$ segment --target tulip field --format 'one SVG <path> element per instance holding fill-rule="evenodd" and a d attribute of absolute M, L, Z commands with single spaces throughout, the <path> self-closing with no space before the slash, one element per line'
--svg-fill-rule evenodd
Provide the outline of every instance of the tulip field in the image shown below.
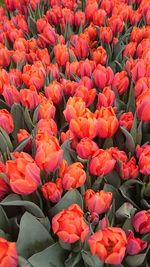
<path fill-rule="evenodd" d="M 150 0 L 0 0 L 0 267 L 150 267 Z"/>

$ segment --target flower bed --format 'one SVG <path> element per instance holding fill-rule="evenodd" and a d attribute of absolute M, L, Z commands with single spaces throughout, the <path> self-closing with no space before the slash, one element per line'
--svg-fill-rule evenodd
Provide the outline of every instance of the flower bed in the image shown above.
<path fill-rule="evenodd" d="M 92 267 L 150 267 L 150 109 L 150 0 L 90 0 L 86 1 L 66 0 L 4 0 L 4 8 L 0 7 L 0 267 Z"/>

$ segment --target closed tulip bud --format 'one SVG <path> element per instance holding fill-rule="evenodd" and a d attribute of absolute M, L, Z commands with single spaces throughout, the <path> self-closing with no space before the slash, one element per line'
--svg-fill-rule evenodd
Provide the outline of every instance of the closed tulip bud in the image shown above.
<path fill-rule="evenodd" d="M 85 113 L 86 109 L 85 110 L 86 106 L 85 103 L 81 97 L 73 96 L 75 97 L 70 97 L 67 102 L 65 110 L 64 109 L 63 113 L 67 122 L 70 122 L 72 118 L 73 119 L 81 116 Z"/>
<path fill-rule="evenodd" d="M 9 180 L 9 183 L 12 190 L 14 192 L 17 194 L 29 194 L 35 191 L 39 185 L 40 183 L 40 170 L 33 159 L 28 153 L 22 152 L 13 152 L 12 155 L 13 156 L 13 160 L 7 160 L 6 163 L 6 173 Z"/>
<path fill-rule="evenodd" d="M 148 39 L 143 39 L 138 45 L 137 47 L 136 54 L 137 57 L 140 58 L 142 57 L 143 53 L 145 50 L 150 48 L 150 40 Z"/>
<path fill-rule="evenodd" d="M 150 88 L 150 78 L 148 77 L 149 78 L 145 77 L 144 77 L 140 78 L 140 79 L 136 81 L 134 89 L 135 95 L 137 97 L 141 94 L 146 90 L 149 88 Z"/>
<path fill-rule="evenodd" d="M 98 136 L 101 138 L 109 138 L 113 136 L 116 132 L 118 128 L 119 125 L 118 120 L 115 113 L 114 109 L 111 107 L 101 107 L 99 111 L 98 110 L 96 111 L 97 125 Z"/>
<path fill-rule="evenodd" d="M 36 61 L 33 65 L 28 65 L 28 64 L 24 66 L 23 71 L 22 78 L 24 83 L 28 88 L 33 85 L 35 86 L 37 90 L 40 90 L 44 84 L 46 73 L 45 69 L 43 65 L 40 61 Z"/>
<path fill-rule="evenodd" d="M 38 111 L 38 119 L 48 119 L 52 118 L 52 120 L 55 116 L 56 109 L 52 101 L 47 99 L 48 98 L 44 98 L 41 102 L 40 100 L 40 103 Z"/>
<path fill-rule="evenodd" d="M 136 255 L 140 253 L 142 251 L 147 247 L 147 242 L 139 238 L 137 238 L 135 237 L 133 232 L 130 229 L 127 234 L 127 248 L 126 250 L 127 254 L 132 255 Z"/>
<path fill-rule="evenodd" d="M 43 65 L 49 66 L 50 62 L 50 56 L 48 52 L 47 48 L 43 49 L 40 49 L 36 51 L 37 59 L 43 63 Z"/>
<path fill-rule="evenodd" d="M 51 201 L 53 203 L 58 203 L 61 198 L 62 192 L 63 194 L 62 182 L 60 178 L 58 178 L 57 177 L 56 182 L 48 182 L 44 184 L 41 188 L 41 191 L 45 199 Z"/>
<path fill-rule="evenodd" d="M 54 80 L 55 78 L 56 80 L 60 78 L 60 73 L 57 62 L 56 64 L 51 64 L 48 66 L 47 67 L 47 73 L 51 73 L 51 74 Z"/>
<path fill-rule="evenodd" d="M 66 73 L 68 78 L 70 79 L 74 79 L 74 75 L 77 75 L 78 74 L 79 62 L 77 61 L 73 61 L 75 62 L 67 62 L 66 67 Z"/>
<path fill-rule="evenodd" d="M 85 10 L 85 14 L 86 18 L 88 21 L 92 21 L 93 20 L 93 16 L 94 14 L 98 9 L 98 5 L 97 1 L 94 1 L 90 3 L 89 1 L 89 3 L 87 2 Z"/>
<path fill-rule="evenodd" d="M 14 43 L 13 45 L 13 49 L 15 50 L 27 52 L 28 50 L 28 44 L 25 38 L 17 38 Z"/>
<path fill-rule="evenodd" d="M 84 170 L 83 169 L 83 165 L 81 163 L 77 162 L 72 164 L 66 168 L 63 174 L 62 181 L 63 188 L 66 190 L 69 190 L 80 187 L 85 184 L 86 178 L 86 174 Z"/>
<path fill-rule="evenodd" d="M 141 146 L 137 145 L 136 150 L 137 158 L 138 156 L 139 160 L 138 163 L 140 172 L 145 175 L 149 175 L 150 173 L 150 145 L 144 145 L 140 147 Z"/>
<path fill-rule="evenodd" d="M 54 6 L 46 12 L 46 18 L 47 18 L 49 23 L 51 24 L 49 25 L 54 25 L 56 26 L 60 24 L 61 22 L 61 18 L 62 16 L 61 11 L 61 7 L 59 6 Z"/>
<path fill-rule="evenodd" d="M 92 89 L 94 87 L 94 83 L 93 83 L 92 79 L 88 78 L 90 77 L 84 76 L 80 79 L 80 80 L 78 84 L 81 85 L 83 85 L 89 89 Z"/>
<path fill-rule="evenodd" d="M 54 28 L 49 24 L 45 27 L 44 26 L 43 32 L 38 36 L 44 41 L 46 45 L 55 45 L 56 43 L 56 33 Z"/>
<path fill-rule="evenodd" d="M 124 28 L 124 22 L 121 16 L 117 16 L 113 15 L 113 16 L 110 17 L 112 18 L 108 18 L 107 23 L 108 21 L 108 25 L 111 29 L 114 35 L 118 35 L 117 34 L 122 32 Z"/>
<path fill-rule="evenodd" d="M 88 41 L 94 41 L 96 39 L 97 35 L 97 31 L 95 25 L 93 23 L 89 23 L 91 24 L 85 29 L 83 34 L 81 34 L 79 35 L 82 36 L 80 35 L 84 36 L 82 37 L 87 36 L 86 38 L 90 40 Z M 92 47 L 92 44 L 91 45 Z"/>
<path fill-rule="evenodd" d="M 94 81 L 96 86 L 100 89 L 105 88 L 103 87 L 111 85 L 112 82 L 114 78 L 114 74 L 111 68 L 109 67 L 105 68 L 105 67 L 99 64 L 98 64 L 93 73 Z"/>
<path fill-rule="evenodd" d="M 40 169 L 46 171 L 47 173 L 52 172 L 53 172 L 59 167 L 62 160 L 63 152 L 63 151 L 60 147 L 59 143 L 56 137 L 52 136 L 46 141 L 44 142 L 39 142 L 38 146 L 37 147 L 35 158 L 35 160 Z"/>
<path fill-rule="evenodd" d="M 25 107 L 26 107 L 31 110 L 35 109 L 36 107 L 39 103 L 39 98 L 38 94 L 36 90 L 32 89 L 32 87 L 29 89 L 21 89 L 20 92 L 20 98 L 21 104 Z"/>
<path fill-rule="evenodd" d="M 43 17 L 45 18 L 41 18 L 36 21 L 36 26 L 38 33 L 42 33 L 44 29 L 48 24 L 48 22 L 47 18 Z"/>
<path fill-rule="evenodd" d="M 74 23 L 74 12 L 68 8 L 62 8 L 61 13 L 62 11 L 62 17 L 61 22 L 62 28 L 64 31 L 66 26 L 68 23 L 71 27 Z"/>
<path fill-rule="evenodd" d="M 12 51 L 12 55 L 10 56 L 12 56 L 12 60 L 13 60 L 15 64 L 20 64 L 21 62 L 24 66 L 25 65 L 27 58 L 26 60 L 26 55 L 25 51 L 14 50 L 16 51 Z"/>
<path fill-rule="evenodd" d="M 4 85 L 3 89 L 3 93 L 2 94 L 4 98 L 6 103 L 7 103 L 7 105 L 11 106 L 15 103 L 20 103 L 20 96 L 19 92 L 14 85 L 6 85 L 8 84 Z"/>
<path fill-rule="evenodd" d="M 67 45 L 63 45 L 59 44 L 55 46 L 54 49 L 54 53 L 56 60 L 57 64 L 60 66 L 65 66 L 67 62 L 68 60 L 69 62 L 69 55 L 68 50 L 66 46 Z"/>
<path fill-rule="evenodd" d="M 97 66 L 97 64 L 105 65 L 107 60 L 107 54 L 105 49 L 101 46 L 100 46 L 95 50 L 93 51 L 92 55 L 93 59 Z"/>
<path fill-rule="evenodd" d="M 98 176 L 102 175 L 106 175 L 111 172 L 114 168 L 116 163 L 116 160 L 114 159 L 109 151 L 109 150 L 98 149 L 93 155 L 90 162 L 89 166 L 89 170 L 91 174 Z"/>
<path fill-rule="evenodd" d="M 81 85 L 77 87 L 75 94 L 75 96 L 80 97 L 81 97 L 86 104 L 86 107 L 90 106 L 93 102 L 96 96 L 96 89 L 92 88 L 94 89 L 89 89 L 86 87 L 82 85 Z"/>
<path fill-rule="evenodd" d="M 134 57 L 136 51 L 137 43 L 138 42 L 131 42 L 127 44 L 124 49 L 123 54 L 124 57 Z"/>
<path fill-rule="evenodd" d="M 80 207 L 76 204 L 72 204 L 72 205 L 67 208 L 66 208 L 59 212 L 53 217 L 52 222 L 52 228 L 54 233 L 57 234 L 60 239 L 65 242 L 70 244 L 74 243 L 79 240 L 81 240 L 81 242 L 85 242 L 84 241 L 87 236 L 89 231 L 89 227 L 88 226 L 85 222 L 83 216 L 84 213 L 83 212 Z"/>
<path fill-rule="evenodd" d="M 3 67 L 8 67 L 10 63 L 10 52 L 5 46 L 4 48 L 0 48 L 0 66 Z"/>
<path fill-rule="evenodd" d="M 89 189 L 85 192 L 84 197 L 84 199 L 85 205 L 89 212 L 92 213 L 94 212 L 100 215 L 101 214 L 105 213 L 110 207 L 112 200 L 112 193 L 110 192 L 106 192 L 102 190 L 97 192 L 92 191 L 94 190 Z"/>
<path fill-rule="evenodd" d="M 76 147 L 76 151 L 78 156 L 83 159 L 87 159 L 93 155 L 98 149 L 98 147 L 96 143 L 89 138 L 85 138 L 81 139 L 79 143 L 78 143 Z"/>
<path fill-rule="evenodd" d="M 91 60 L 87 59 L 85 61 L 81 61 L 80 60 L 79 65 L 78 69 L 79 68 L 78 72 L 80 77 L 85 77 L 83 76 L 91 77 L 92 73 L 94 70 L 96 66 L 95 62 Z"/>
<path fill-rule="evenodd" d="M 113 33 L 110 27 L 100 27 L 100 40 L 104 43 L 111 43 L 113 38 Z"/>
<path fill-rule="evenodd" d="M 114 77 L 114 79 L 112 83 L 112 88 L 114 89 L 116 88 L 119 94 L 120 95 L 121 95 L 127 91 L 129 84 L 129 79 L 127 75 L 127 72 L 126 71 L 122 71 L 117 73 L 116 73 Z"/>
<path fill-rule="evenodd" d="M 119 119 L 119 125 L 124 127 L 128 129 L 129 130 L 130 130 L 133 124 L 134 116 L 133 118 L 133 113 L 131 112 L 127 112 L 122 114 L 121 115 Z"/>
<path fill-rule="evenodd" d="M 143 33 L 144 35 L 143 28 L 135 27 L 134 26 L 130 35 L 130 40 L 131 42 L 135 42 L 139 43 L 143 38 Z"/>
<path fill-rule="evenodd" d="M 116 147 L 113 147 L 109 148 L 109 151 L 114 159 L 117 160 L 124 162 L 127 162 L 128 159 L 126 153 L 124 151 L 120 150 Z"/>
<path fill-rule="evenodd" d="M 136 179 L 137 178 L 139 173 L 138 169 L 138 165 L 136 165 L 136 161 L 134 157 L 132 157 L 128 162 L 124 163 L 121 162 L 120 165 L 120 175 L 122 180 Z"/>
<path fill-rule="evenodd" d="M 80 27 L 80 25 L 84 26 L 86 21 L 85 14 L 85 13 L 81 11 L 77 11 L 75 14 L 74 18 L 75 22 L 75 26 L 78 27 Z"/>
<path fill-rule="evenodd" d="M 132 224 L 136 232 L 139 232 L 141 234 L 145 234 L 150 232 L 150 211 L 143 210 L 141 211 L 136 213 L 132 219 Z"/>
<path fill-rule="evenodd" d="M 68 80 L 67 80 L 63 78 L 62 80 L 61 78 L 61 83 L 63 84 L 64 88 L 64 94 L 68 96 L 73 96 L 75 93 L 76 89 L 78 85 L 78 83 L 74 81 Z"/>
<path fill-rule="evenodd" d="M 16 244 L 15 242 L 10 242 L 1 237 L 0 240 L 0 248 L 1 246 L 0 255 L 0 263 L 1 267 L 11 266 L 12 267 L 17 267 L 18 263 L 18 258 Z M 8 4 L 8 0 L 7 1 L 7 7 L 9 3 Z M 11 1 L 14 2 L 16 1 Z M 5 1 L 6 3 L 6 0 Z"/>
<path fill-rule="evenodd" d="M 63 85 L 56 81 L 54 81 L 51 83 L 46 87 L 44 87 L 45 94 L 48 99 L 51 100 L 52 100 L 52 102 L 56 105 L 57 105 L 61 102 L 63 94 Z"/>
<path fill-rule="evenodd" d="M 98 96 L 97 108 L 102 107 L 100 106 L 106 107 L 113 106 L 115 99 L 115 95 L 114 91 L 109 88 L 111 87 L 104 87 L 103 91 L 101 92 L 103 93 L 99 93 Z"/>
<path fill-rule="evenodd" d="M 136 10 L 132 10 L 130 13 L 130 23 L 133 25 L 137 24 L 141 19 L 142 18 L 142 14 L 140 13 L 138 9 Z"/>
<path fill-rule="evenodd" d="M 10 113 L 5 109 L 0 109 L 0 127 L 1 127 L 5 130 L 7 134 L 10 134 L 14 129 L 13 117 L 12 117 L 11 113 Z"/>
<path fill-rule="evenodd" d="M 94 116 L 89 116 L 86 112 L 83 117 L 78 117 L 74 119 L 71 119 L 70 124 L 70 129 L 76 137 L 81 139 L 87 137 L 91 139 L 95 138 L 97 134 L 97 121 Z"/>
<path fill-rule="evenodd" d="M 114 8 L 115 2 L 111 0 L 102 0 L 101 4 L 101 8 L 105 10 L 108 15 L 112 12 L 113 8 Z"/>
<path fill-rule="evenodd" d="M 80 37 L 79 37 L 77 41 L 76 42 L 74 50 L 75 54 L 79 59 L 83 59 L 88 57 L 89 53 L 89 45 L 87 40 Z"/>
<path fill-rule="evenodd" d="M 20 70 L 18 69 L 10 69 L 9 72 L 9 80 L 11 85 L 13 85 L 18 88 L 20 85 L 21 87 L 22 81 L 22 74 Z"/>
<path fill-rule="evenodd" d="M 103 9 L 99 9 L 93 13 L 93 22 L 95 25 L 100 27 L 104 25 L 105 24 L 105 20 L 107 15 L 106 11 Z"/>
<path fill-rule="evenodd" d="M 49 133 L 49 135 L 56 135 L 57 131 L 58 131 L 56 122 L 51 118 L 47 119 L 40 119 L 37 124 L 37 129 L 41 129 L 40 128 L 44 131 Z"/>
<path fill-rule="evenodd" d="M 150 105 L 150 89 L 146 89 L 148 90 L 144 90 L 143 93 L 142 93 L 137 97 L 136 104 L 137 109 L 136 110 L 138 118 L 143 121 L 148 122 L 150 121 L 150 115 L 149 111 Z"/>
<path fill-rule="evenodd" d="M 28 33 L 29 31 L 28 24 L 27 24 L 25 16 L 21 14 L 17 14 L 16 16 L 13 16 L 11 20 L 15 26 L 15 27 L 20 29 L 24 32 L 22 33 Z"/>

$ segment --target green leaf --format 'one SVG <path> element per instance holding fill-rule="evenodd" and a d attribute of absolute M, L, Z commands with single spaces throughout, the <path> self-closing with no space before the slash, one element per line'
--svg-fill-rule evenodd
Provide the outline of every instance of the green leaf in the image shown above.
<path fill-rule="evenodd" d="M 127 111 L 131 111 L 134 115 L 136 108 L 136 104 L 134 90 L 133 83 L 131 80 L 129 95 L 127 106 Z"/>
<path fill-rule="evenodd" d="M 134 229 L 132 225 L 132 218 L 127 218 L 124 223 L 122 227 L 122 228 L 125 232 L 129 232 L 127 231 L 130 230 L 134 232 Z"/>
<path fill-rule="evenodd" d="M 11 108 L 5 103 L 7 102 L 4 102 L 1 98 L 0 101 L 0 109 L 5 109 L 9 111 L 9 113 Z"/>
<path fill-rule="evenodd" d="M 113 139 L 111 138 L 106 138 L 106 139 L 103 145 L 103 149 L 107 149 L 108 148 L 113 147 Z"/>
<path fill-rule="evenodd" d="M 32 265 L 24 258 L 20 256 L 18 258 L 18 267 L 32 267 Z"/>
<path fill-rule="evenodd" d="M 133 193 L 129 190 L 134 189 L 135 192 L 135 189 L 136 185 L 141 185 L 141 187 L 143 183 L 140 181 L 136 180 L 132 179 L 134 180 L 129 180 L 123 183 L 121 187 L 119 189 L 123 197 L 132 204 L 135 208 L 140 209 L 137 204 L 133 201 L 133 197 L 135 198 L 135 202 L 136 201 L 136 197 L 135 193 L 134 196 Z"/>
<path fill-rule="evenodd" d="M 62 148 L 64 152 L 63 153 L 63 159 L 66 160 L 69 165 L 73 163 L 73 160 L 70 153 L 70 143 L 71 141 L 70 140 L 66 140 L 61 146 L 61 150 Z"/>
<path fill-rule="evenodd" d="M 0 229 L 4 231 L 5 232 L 9 233 L 10 227 L 8 218 L 3 208 L 0 206 Z"/>
<path fill-rule="evenodd" d="M 22 107 L 18 104 L 16 103 L 12 105 L 11 109 L 11 113 L 13 117 L 14 125 L 14 130 L 12 134 L 14 138 L 15 140 L 16 138 L 16 136 L 19 131 L 19 129 L 25 128 L 24 127 L 23 112 Z"/>
<path fill-rule="evenodd" d="M 132 153 L 133 155 L 135 152 L 135 144 L 134 140 L 132 136 L 124 127 L 120 126 L 120 129 L 125 136 L 126 140 L 125 143 L 127 151 Z"/>
<path fill-rule="evenodd" d="M 142 128 L 143 124 L 141 120 L 140 122 L 137 129 L 137 144 L 139 144 L 140 145 L 142 141 Z"/>
<path fill-rule="evenodd" d="M 40 103 L 35 109 L 33 115 L 33 124 L 36 124 L 38 120 L 38 114 L 40 106 Z"/>
<path fill-rule="evenodd" d="M 104 176 L 103 175 L 99 175 L 101 176 L 98 176 L 92 185 L 92 189 L 95 191 L 97 191 L 101 189 L 103 187 L 104 183 L 104 178 L 103 180 Z"/>
<path fill-rule="evenodd" d="M 120 97 L 117 89 L 115 87 L 114 91 L 115 95 L 115 107 L 117 107 L 117 111 L 119 112 L 120 111 L 125 111 L 126 109 L 126 105 L 122 100 L 121 102 Z"/>
<path fill-rule="evenodd" d="M 31 119 L 29 112 L 29 111 L 26 107 L 24 111 L 24 116 L 25 122 L 30 132 L 31 132 L 34 126 Z"/>
<path fill-rule="evenodd" d="M 109 267 L 123 267 L 125 266 L 121 264 L 117 265 L 114 265 L 110 264 Z"/>
<path fill-rule="evenodd" d="M 54 216 L 55 215 L 62 210 L 73 204 L 78 204 L 81 208 L 82 210 L 83 208 L 83 200 L 81 195 L 78 190 L 74 189 L 69 191 L 61 198 L 61 200 L 52 208 L 51 208 L 49 212 L 51 216 Z"/>
<path fill-rule="evenodd" d="M 19 152 L 23 151 L 25 147 L 31 139 L 31 136 L 30 136 L 26 138 L 18 144 L 18 145 L 15 149 L 14 151 L 18 151 Z"/>
<path fill-rule="evenodd" d="M 9 195 L 4 199 L 0 202 L 0 205 L 5 206 L 22 206 L 29 212 L 37 217 L 42 218 L 46 217 L 45 216 L 40 208 L 35 204 L 33 202 L 27 201 L 22 200 L 20 196 L 15 194 L 11 194 Z"/>
<path fill-rule="evenodd" d="M 133 138 L 135 144 L 137 144 L 137 133 L 138 135 L 137 128 L 137 120 L 136 113 L 135 113 L 133 122 L 132 127 L 130 131 L 130 133 Z"/>
<path fill-rule="evenodd" d="M 115 187 L 115 188 L 119 188 L 120 184 L 121 184 L 121 180 L 119 175 L 118 174 L 114 169 L 113 171 L 106 175 L 105 178 L 105 179 L 107 182 L 108 183 Z"/>
<path fill-rule="evenodd" d="M 103 190 L 107 192 L 112 192 L 113 194 L 113 199 L 115 199 L 115 204 L 117 210 L 124 202 L 124 199 L 119 192 L 115 187 L 109 184 L 107 184 L 105 183 Z"/>
<path fill-rule="evenodd" d="M 4 138 L 9 149 L 9 151 L 13 151 L 13 147 L 9 136 L 4 129 L 0 127 L 0 131 Z"/>
<path fill-rule="evenodd" d="M 20 224 L 20 229 L 17 242 L 17 249 L 18 253 L 26 259 L 36 253 L 41 251 L 46 248 L 53 243 L 53 241 L 50 235 L 50 234 L 45 228 L 37 219 L 36 217 L 27 212 L 25 212 L 21 219 Z"/>
<path fill-rule="evenodd" d="M 127 256 L 125 260 L 127 264 L 128 265 L 132 267 L 136 267 L 141 265 L 144 261 L 146 256 L 146 253 L 142 253 L 144 254 L 140 254 L 132 256 Z"/>
<path fill-rule="evenodd" d="M 122 51 L 123 51 L 125 46 L 122 40 L 121 41 L 117 43 L 114 47 L 113 54 L 113 59 L 116 59 L 117 60 L 122 53 Z"/>
<path fill-rule="evenodd" d="M 131 203 L 127 202 L 125 202 L 116 212 L 116 217 L 120 219 L 124 219 L 131 218 L 135 212 L 136 210 Z"/>
<path fill-rule="evenodd" d="M 104 262 L 100 261 L 100 259 L 96 256 L 92 256 L 91 253 L 83 250 L 81 253 L 82 255 L 82 257 L 85 263 L 88 264 L 89 267 L 102 267 L 104 266 Z"/>
<path fill-rule="evenodd" d="M 65 267 L 64 263 L 66 256 L 66 252 L 60 247 L 59 243 L 55 243 L 39 253 L 34 254 L 33 256 L 28 259 L 28 260 L 32 265 L 34 267 Z"/>
<path fill-rule="evenodd" d="M 0 133 L 0 151 L 2 152 L 3 156 L 7 154 L 7 151 L 9 154 L 9 150 L 5 139 L 2 133 Z"/>
<path fill-rule="evenodd" d="M 80 261 L 82 257 L 81 258 L 81 253 L 71 253 L 68 258 L 65 262 L 65 267 L 75 267 L 78 262 L 79 264 L 79 260 Z"/>
<path fill-rule="evenodd" d="M 107 213 L 106 214 L 107 217 L 110 225 L 112 227 L 114 225 L 115 217 L 115 201 L 114 199 Z"/>

